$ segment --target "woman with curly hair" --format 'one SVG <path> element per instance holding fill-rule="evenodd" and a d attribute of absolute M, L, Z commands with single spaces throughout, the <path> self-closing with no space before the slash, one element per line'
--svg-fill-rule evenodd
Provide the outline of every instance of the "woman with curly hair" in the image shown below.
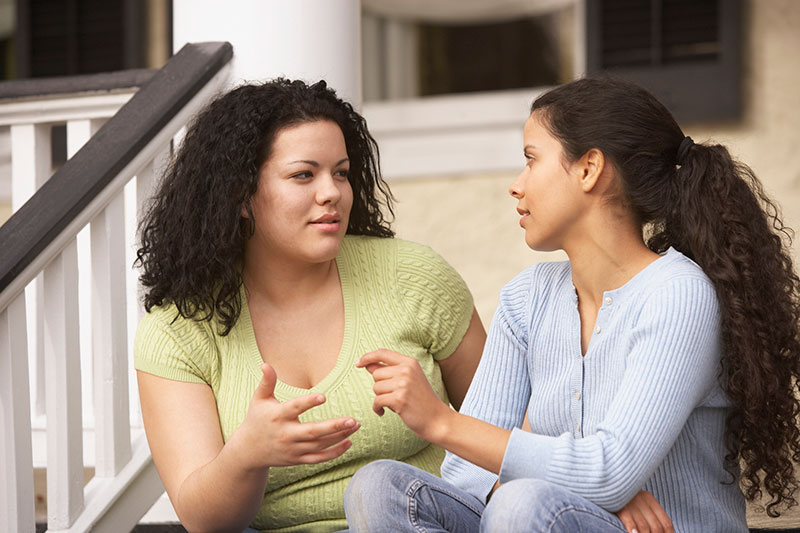
<path fill-rule="evenodd" d="M 390 457 L 437 474 L 445 452 L 413 435 L 397 416 L 380 419 L 372 414 L 372 378 L 354 367 L 358 356 L 381 347 L 404 352 L 417 359 L 438 398 L 459 407 L 475 370 L 486 337 L 467 288 L 456 272 L 429 248 L 395 239 L 381 209 L 391 212 L 391 194 L 379 174 L 377 149 L 362 117 L 322 82 L 311 85 L 281 79 L 263 84 L 242 86 L 214 100 L 192 123 L 141 224 L 141 247 L 138 252 L 146 311 L 136 334 L 135 357 L 144 423 L 154 461 L 179 518 L 189 531 L 241 531 L 247 527 L 271 531 L 331 531 L 347 527 L 341 499 L 352 474 L 374 458 Z"/>
<path fill-rule="evenodd" d="M 354 476 L 344 500 L 351 531 L 399 531 L 419 527 L 427 531 L 623 531 L 636 521 L 639 531 L 746 532 L 745 502 L 767 494 L 769 516 L 796 503 L 797 480 L 792 463 L 800 458 L 798 386 L 800 287 L 788 250 L 789 233 L 749 167 L 735 161 L 722 145 L 693 143 L 654 96 L 632 83 L 604 78 L 576 80 L 542 95 L 534 102 L 524 129 L 525 167 L 511 187 L 528 247 L 538 250 L 564 249 L 570 261 L 537 264 L 523 271 L 503 289 L 481 362 L 459 414 L 435 398 L 412 359 L 390 351 L 375 351 L 358 362 L 374 376 L 375 410 L 394 410 L 417 435 L 449 450 L 439 480 L 406 465 L 381 460 L 366 467 Z M 615 513 L 642 488 L 653 496 L 638 516 Z M 527 408 L 531 432 L 520 430 Z"/>

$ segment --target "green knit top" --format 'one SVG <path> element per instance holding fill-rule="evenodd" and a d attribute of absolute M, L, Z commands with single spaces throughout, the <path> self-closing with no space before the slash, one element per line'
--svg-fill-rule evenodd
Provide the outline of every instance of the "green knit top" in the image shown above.
<path fill-rule="evenodd" d="M 438 396 L 446 401 L 446 393 L 437 363 L 455 351 L 468 328 L 473 308 L 472 297 L 460 276 L 430 248 L 398 239 L 346 236 L 336 260 L 343 293 L 345 320 L 343 343 L 333 371 L 311 389 L 302 389 L 277 381 L 275 396 L 280 401 L 311 393 L 324 393 L 328 401 L 302 414 L 301 421 L 353 416 L 362 426 L 351 438 L 353 446 L 339 458 L 321 464 L 271 468 L 263 504 L 250 527 L 266 531 L 304 531 L 323 532 L 347 529 L 342 497 L 352 475 L 368 462 L 383 458 L 401 460 L 437 475 L 445 452 L 415 436 L 389 409 L 381 418 L 370 409 L 374 398 L 372 376 L 364 369 L 355 368 L 354 363 L 363 354 L 383 347 L 417 358 Z M 261 378 L 261 361 L 246 300 L 242 292 L 242 312 L 228 336 L 220 336 L 214 323 L 181 318 L 173 304 L 153 309 L 140 321 L 135 342 L 135 369 L 169 379 L 208 384 L 215 395 L 222 434 L 225 442 L 243 421 L 253 393 Z"/>

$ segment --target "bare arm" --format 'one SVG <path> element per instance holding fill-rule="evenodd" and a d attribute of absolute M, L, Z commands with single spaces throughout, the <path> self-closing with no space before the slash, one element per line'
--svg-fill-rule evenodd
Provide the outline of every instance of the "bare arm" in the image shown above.
<path fill-rule="evenodd" d="M 473 310 L 471 321 L 465 334 L 456 350 L 447 358 L 439 362 L 443 380 L 451 403 L 457 410 L 460 408 L 479 363 L 486 339 L 486 333 L 476 309 Z"/>
<path fill-rule="evenodd" d="M 360 427 L 352 418 L 333 419 L 320 422 L 300 423 L 297 417 L 309 408 L 324 402 L 323 395 L 310 395 L 279 403 L 273 396 L 276 375 L 268 365 L 263 365 L 264 377 L 254 393 L 244 422 L 231 436 L 227 443 L 223 443 L 214 395 L 207 385 L 169 380 L 142 372 L 137 372 L 144 424 L 154 461 L 172 503 L 184 527 L 190 531 L 239 531 L 247 527 L 261 505 L 271 466 L 317 463 L 338 457 L 351 446 L 347 437 Z"/>

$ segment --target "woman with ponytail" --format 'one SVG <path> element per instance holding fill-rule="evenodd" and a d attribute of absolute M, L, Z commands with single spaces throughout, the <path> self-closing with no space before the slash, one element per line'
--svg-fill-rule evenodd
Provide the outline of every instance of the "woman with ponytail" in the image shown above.
<path fill-rule="evenodd" d="M 523 271 L 503 289 L 480 365 L 459 414 L 437 400 L 411 358 L 385 350 L 367 354 L 358 363 L 374 376 L 375 411 L 394 410 L 417 435 L 449 450 L 440 480 L 389 460 L 370 464 L 355 475 L 345 496 L 345 507 L 351 531 L 626 531 L 746 532 L 745 501 L 766 497 L 770 517 L 796 504 L 797 481 L 792 464 L 800 458 L 797 382 L 800 357 L 800 284 L 788 251 L 790 233 L 750 169 L 734 160 L 724 146 L 696 143 L 684 134 L 666 108 L 644 89 L 627 82 L 605 78 L 577 80 L 544 94 L 534 102 L 524 130 L 525 167 L 511 187 L 528 247 L 538 250 L 565 250 L 570 261 L 537 264 Z"/>

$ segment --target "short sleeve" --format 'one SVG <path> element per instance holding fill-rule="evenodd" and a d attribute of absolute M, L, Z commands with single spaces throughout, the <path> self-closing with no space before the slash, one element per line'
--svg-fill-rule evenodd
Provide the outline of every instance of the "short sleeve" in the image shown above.
<path fill-rule="evenodd" d="M 193 320 L 180 317 L 174 305 L 154 309 L 143 317 L 138 326 L 134 344 L 134 365 L 137 370 L 178 381 L 210 384 L 209 373 L 209 362 L 213 344 L 208 337 L 207 332 L 203 325 Z"/>
<path fill-rule="evenodd" d="M 427 349 L 434 359 L 442 360 L 450 356 L 457 348 L 469 327 L 474 305 L 472 296 L 463 279 L 444 259 L 429 247 L 397 239 L 397 275 L 400 298 L 415 322 Z"/>

